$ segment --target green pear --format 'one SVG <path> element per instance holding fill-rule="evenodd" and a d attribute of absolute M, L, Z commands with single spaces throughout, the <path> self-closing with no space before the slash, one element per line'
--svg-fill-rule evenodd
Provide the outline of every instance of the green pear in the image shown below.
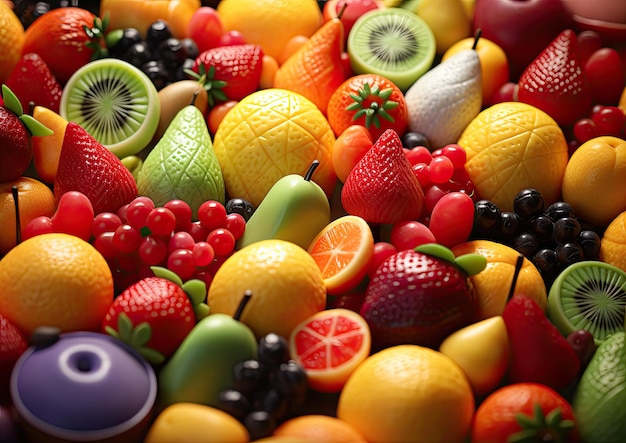
<path fill-rule="evenodd" d="M 314 238 L 330 221 L 330 206 L 328 198 L 320 186 L 310 179 L 319 162 L 315 160 L 304 177 L 294 173 L 287 175 L 278 180 L 270 189 L 248 221 L 243 236 L 239 239 L 237 247 L 239 249 L 258 241 L 269 239 L 277 239 L 290 241 L 306 249 Z"/>
<path fill-rule="evenodd" d="M 471 384 L 476 395 L 485 395 L 495 390 L 503 379 L 508 367 L 510 350 L 506 327 L 503 318 L 497 315 L 469 325 L 454 332 L 441 343 L 439 350 L 450 357 L 462 368 Z"/>
<path fill-rule="evenodd" d="M 220 313 L 210 314 L 197 323 L 174 353 L 161 369 L 158 377 L 159 395 L 158 404 L 161 409 L 175 403 L 190 402 L 215 407 L 219 405 L 218 398 L 221 391 L 234 386 L 233 367 L 241 361 L 257 358 L 258 344 L 255 336 L 251 329 L 239 320 L 243 308 L 249 299 L 251 294 L 247 293 L 234 316 Z"/>
<path fill-rule="evenodd" d="M 147 156 L 137 176 L 138 195 L 150 197 L 158 207 L 173 199 L 180 199 L 185 201 L 191 206 L 194 218 L 197 219 L 197 209 L 206 200 L 215 200 L 225 204 L 225 189 L 221 168 L 215 154 L 204 115 L 195 105 L 190 104 L 179 111 L 169 125 L 161 138 Z"/>

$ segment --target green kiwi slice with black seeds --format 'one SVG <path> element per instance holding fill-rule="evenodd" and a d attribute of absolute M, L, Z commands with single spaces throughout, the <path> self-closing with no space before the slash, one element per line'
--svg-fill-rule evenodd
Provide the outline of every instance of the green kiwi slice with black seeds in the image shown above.
<path fill-rule="evenodd" d="M 93 61 L 83 66 L 74 73 L 65 85 L 60 104 L 60 115 L 68 120 L 79 124 L 94 138 L 120 158 L 137 154 L 149 144 L 157 129 L 160 113 L 160 103 L 157 89 L 147 75 L 130 63 L 117 59 L 107 58 Z"/>
<path fill-rule="evenodd" d="M 364 74 L 371 73 L 381 75 L 392 81 L 402 90 L 406 90 L 432 66 L 436 53 L 436 43 L 434 35 L 428 25 L 418 16 L 413 12 L 398 8 L 385 8 L 367 12 L 356 21 L 348 36 L 347 49 L 352 69 L 357 74 Z"/>
<path fill-rule="evenodd" d="M 626 312 L 626 272 L 608 263 L 597 261 L 582 261 L 573 264 L 564 269 L 557 277 L 551 286 L 548 296 L 547 315 L 565 337 L 575 330 L 584 329 L 592 333 L 596 344 L 600 344 L 609 336 L 618 331 L 624 331 L 624 323 Z"/>

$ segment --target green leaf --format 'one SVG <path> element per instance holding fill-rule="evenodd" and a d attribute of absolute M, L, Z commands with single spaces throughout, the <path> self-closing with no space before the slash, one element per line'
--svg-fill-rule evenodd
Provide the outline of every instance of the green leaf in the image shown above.
<path fill-rule="evenodd" d="M 393 92 L 393 88 L 386 88 L 379 93 L 379 97 L 387 101 Z"/>
<path fill-rule="evenodd" d="M 165 356 L 160 352 L 151 348 L 147 347 L 140 347 L 142 348 L 136 349 L 146 360 L 153 364 L 157 365 L 161 363 L 165 360 Z"/>
<path fill-rule="evenodd" d="M 384 108 L 381 108 L 378 110 L 378 114 L 383 118 L 393 123 L 395 121 L 393 117 L 388 113 L 387 112 Z"/>
<path fill-rule="evenodd" d="M 487 264 L 487 259 L 483 255 L 476 253 L 468 253 L 460 256 L 455 259 L 456 264 L 469 276 L 475 275 L 479 273 L 486 268 Z"/>
<path fill-rule="evenodd" d="M 204 281 L 197 279 L 191 279 L 186 282 L 181 286 L 183 290 L 187 293 L 193 306 L 195 306 L 205 301 L 207 293 L 207 289 L 206 284 Z"/>
<path fill-rule="evenodd" d="M 143 346 L 148 343 L 152 336 L 152 326 L 147 322 L 142 322 L 137 325 L 133 330 L 131 340 L 131 344 L 138 347 Z"/>
<path fill-rule="evenodd" d="M 449 262 L 455 264 L 455 257 L 453 252 L 448 248 L 440 244 L 436 243 L 428 243 L 417 246 L 414 250 L 419 252 L 433 256 Z"/>
<path fill-rule="evenodd" d="M 123 312 L 118 315 L 118 326 L 117 324 L 118 330 L 119 338 L 125 341 L 130 343 L 130 338 L 132 337 L 133 325 L 131 320 L 126 313 Z"/>
<path fill-rule="evenodd" d="M 37 120 L 29 114 L 21 114 L 19 118 L 27 128 L 31 134 L 31 135 L 36 136 L 45 136 L 52 135 L 54 132 L 49 128 Z"/>
<path fill-rule="evenodd" d="M 105 332 L 109 335 L 115 338 L 120 338 L 117 330 L 108 325 L 107 324 L 104 328 Z"/>
<path fill-rule="evenodd" d="M 174 272 L 166 268 L 158 266 L 151 266 L 150 270 L 151 269 L 155 276 L 169 280 L 181 287 L 183 286 L 183 282 L 181 278 Z"/>
<path fill-rule="evenodd" d="M 21 103 L 17 97 L 9 87 L 4 84 L 2 86 L 2 96 L 5 107 L 15 113 L 19 118 L 24 112 Z"/>

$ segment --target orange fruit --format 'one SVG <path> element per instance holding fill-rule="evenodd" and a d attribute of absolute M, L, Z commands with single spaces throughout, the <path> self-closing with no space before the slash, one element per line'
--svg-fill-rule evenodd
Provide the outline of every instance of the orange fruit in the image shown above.
<path fill-rule="evenodd" d="M 313 161 L 317 159 L 320 163 L 311 179 L 320 186 L 329 197 L 332 193 L 337 181 L 331 154 L 335 140 L 335 136 L 325 116 L 310 100 L 300 94 L 282 89 L 272 88 L 257 91 L 238 102 L 223 118 L 214 137 L 214 150 L 221 167 L 227 194 L 249 200 L 256 208 L 275 182 L 286 175 L 294 173 L 304 175 Z"/>
<path fill-rule="evenodd" d="M 249 326 L 258 338 L 272 332 L 288 338 L 295 326 L 315 313 L 324 310 L 326 302 L 326 291 L 320 269 L 312 258 L 305 250 L 294 243 L 282 240 L 270 239 L 253 243 L 235 252 L 220 266 L 209 287 L 207 302 L 212 313 L 234 314 L 245 292 L 249 290 L 253 293 L 239 320 Z"/>
<path fill-rule="evenodd" d="M 547 205 L 560 199 L 562 180 L 569 157 L 567 141 L 560 127 L 548 114 L 531 105 L 514 102 L 505 102 L 493 105 L 483 110 L 473 119 L 460 136 L 458 144 L 464 148 L 467 154 L 465 168 L 471 179 L 480 198 L 492 200 L 504 211 L 513 211 L 514 196 L 524 188 L 534 188 L 541 192 Z"/>
<path fill-rule="evenodd" d="M 322 16 L 320 8 L 315 0 L 223 0 L 218 3 L 217 10 L 225 31 L 236 30 L 242 33 L 244 39 L 247 43 L 260 45 L 265 53 L 279 60 L 287 43 L 295 36 L 303 36 L 310 37 L 322 24 Z"/>
<path fill-rule="evenodd" d="M 60 154 L 66 127 L 68 123 L 61 115 L 50 109 L 42 106 L 35 106 L 33 110 L 33 117 L 41 123 L 52 130 L 53 134 L 45 136 L 36 136 L 32 137 L 33 152 L 33 165 L 40 179 L 44 182 L 51 185 L 54 183 L 58 166 Z"/>
<path fill-rule="evenodd" d="M 20 219 L 20 227 L 22 231 L 30 221 L 39 216 L 46 216 L 51 217 L 56 209 L 56 201 L 53 193 L 50 188 L 40 181 L 36 179 L 27 177 L 21 177 L 12 181 L 0 183 L 0 257 L 5 254 L 16 245 L 16 220 L 15 203 L 12 191 L 12 186 L 17 186 L 18 192 L 18 199 Z"/>
<path fill-rule="evenodd" d="M 396 345 L 373 354 L 357 367 L 341 391 L 336 416 L 351 425 L 369 442 L 462 443 L 470 432 L 475 406 L 472 389 L 463 371 L 452 359 L 439 351 L 416 345 Z"/>
<path fill-rule="evenodd" d="M 452 248 L 453 253 L 457 256 L 467 253 L 478 253 L 487 258 L 487 264 L 484 270 L 470 277 L 471 282 L 478 297 L 479 311 L 479 320 L 502 314 L 512 282 L 516 264 L 519 254 L 516 250 L 506 245 L 497 242 L 486 240 L 473 240 L 458 244 Z M 515 287 L 515 294 L 522 293 L 532 298 L 545 310 L 547 304 L 547 289 L 539 271 L 530 260 L 525 257 Z"/>
<path fill-rule="evenodd" d="M 144 443 L 167 443 L 175 441 L 202 443 L 246 443 L 250 440 L 248 432 L 242 423 L 229 414 L 221 410 L 201 404 L 183 402 L 170 405 L 160 412 L 148 431 Z"/>
<path fill-rule="evenodd" d="M 299 437 L 316 442 L 351 443 L 366 443 L 366 440 L 350 425 L 346 422 L 338 418 L 324 415 L 304 415 L 289 419 L 278 426 L 274 432 L 273 436 Z"/>
<path fill-rule="evenodd" d="M 8 78 L 21 57 L 21 53 L 24 42 L 24 29 L 21 23 L 13 11 L 6 2 L 0 0 L 0 84 L 4 83 Z"/>
<path fill-rule="evenodd" d="M 608 226 L 604 232 L 601 240 L 601 244 L 598 258 L 602 261 L 610 264 L 625 271 L 626 271 L 626 211 L 619 214 Z"/>
<path fill-rule="evenodd" d="M 571 205 L 577 217 L 585 221 L 602 227 L 606 226 L 626 208 L 626 195 L 623 191 L 626 186 L 626 140 L 617 137 L 601 136 L 592 139 L 582 144 L 575 150 L 567 164 L 562 184 L 563 199 Z"/>
<path fill-rule="evenodd" d="M 332 295 L 338 295 L 354 288 L 365 276 L 373 254 L 374 241 L 372 232 L 367 222 L 359 216 L 345 215 L 329 223 L 312 241 L 307 249 L 321 270 L 327 292 Z"/>
<path fill-rule="evenodd" d="M 72 235 L 59 233 L 37 235 L 24 241 L 11 250 L 0 262 L 0 313 L 13 323 L 28 336 L 39 326 L 50 326 L 59 328 L 63 332 L 85 330 L 99 331 L 102 320 L 113 300 L 114 293 L 113 278 L 107 262 L 91 244 Z"/>
<path fill-rule="evenodd" d="M 312 315 L 294 328 L 289 338 L 290 354 L 304 369 L 307 374 L 310 387 L 321 392 L 339 392 L 355 369 L 360 364 L 368 357 L 371 347 L 371 336 L 369 328 L 364 318 L 354 311 L 342 308 L 335 308 L 322 311 Z"/>

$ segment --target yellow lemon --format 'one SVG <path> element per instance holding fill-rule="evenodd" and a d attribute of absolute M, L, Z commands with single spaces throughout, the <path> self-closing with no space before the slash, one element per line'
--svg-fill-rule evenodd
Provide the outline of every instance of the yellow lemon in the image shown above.
<path fill-rule="evenodd" d="M 227 194 L 231 197 L 244 198 L 257 207 L 274 183 L 284 176 L 292 173 L 304 175 L 314 159 L 320 162 L 311 179 L 320 186 L 329 197 L 331 195 L 337 180 L 332 161 L 332 147 L 335 141 L 335 136 L 325 116 L 311 101 L 299 94 L 286 90 L 273 88 L 258 91 L 244 98 L 227 113 L 220 124 L 214 138 L 214 149 L 221 167 Z"/>
<path fill-rule="evenodd" d="M 326 291 L 321 271 L 315 261 L 304 249 L 293 243 L 282 240 L 271 239 L 256 242 L 237 251 L 224 262 L 215 275 L 209 288 L 208 297 L 208 304 L 212 313 L 234 314 L 245 292 L 250 290 L 253 294 L 239 319 L 250 327 L 258 338 L 272 332 L 288 338 L 295 327 L 310 316 L 324 309 L 326 302 Z"/>
<path fill-rule="evenodd" d="M 563 199 L 571 205 L 577 217 L 583 220 L 601 227 L 605 227 L 626 208 L 626 194 L 624 190 L 626 186 L 626 140 L 617 137 L 601 136 L 592 139 L 584 143 L 575 150 L 566 167 L 562 185 Z"/>
<path fill-rule="evenodd" d="M 296 36 L 310 37 L 322 24 L 322 17 L 320 9 L 315 0 L 221 0 L 217 6 L 217 10 L 226 31 L 235 30 L 240 31 L 247 43 L 260 45 L 266 54 L 278 60 L 290 39 Z"/>
<path fill-rule="evenodd" d="M 482 111 L 467 127 L 461 135 L 457 143 L 467 151 L 466 169 L 480 198 L 492 200 L 504 211 L 512 211 L 515 194 L 525 188 L 534 188 L 541 192 L 547 205 L 561 198 L 561 186 L 566 166 L 569 158 L 567 142 L 561 128 L 548 114 L 531 105 L 514 102 L 505 102 L 493 105 Z"/>
<path fill-rule="evenodd" d="M 470 277 L 479 301 L 479 318 L 483 319 L 502 314 L 505 306 L 512 282 L 516 264 L 519 254 L 516 250 L 503 244 L 487 240 L 473 240 L 459 244 L 452 248 L 456 257 L 468 253 L 477 253 L 484 256 L 487 260 L 487 264 L 484 270 Z M 525 257 L 515 287 L 514 294 L 523 293 L 530 297 L 545 309 L 547 305 L 547 289 L 539 271 L 530 260 Z"/>
<path fill-rule="evenodd" d="M 436 350 L 415 345 L 399 345 L 382 350 L 370 356 L 354 371 L 341 392 L 338 404 L 337 417 L 351 425 L 369 442 L 458 443 L 465 441 L 470 429 L 475 407 L 472 389 L 463 371 L 451 358 Z"/>

